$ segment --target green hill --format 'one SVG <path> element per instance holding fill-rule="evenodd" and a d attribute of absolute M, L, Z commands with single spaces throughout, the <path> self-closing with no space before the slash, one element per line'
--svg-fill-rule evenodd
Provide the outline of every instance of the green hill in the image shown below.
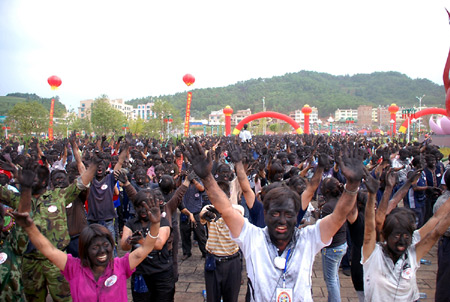
<path fill-rule="evenodd" d="M 14 105 L 20 102 L 35 101 L 41 104 L 49 111 L 50 111 L 51 102 L 51 98 L 41 98 L 35 94 L 21 93 L 12 93 L 5 96 L 0 96 L 0 116 L 8 116 L 8 111 L 14 107 Z M 54 114 L 55 117 L 61 117 L 65 114 L 66 110 L 65 105 L 60 102 L 58 97 L 55 97 L 55 101 Z"/>
<path fill-rule="evenodd" d="M 362 104 L 371 105 L 375 107 L 379 105 L 384 106 L 394 103 L 406 107 L 419 106 L 416 96 L 427 95 L 423 99 L 422 105 L 444 107 L 445 93 L 443 85 L 438 85 L 426 79 L 412 79 L 405 75 L 397 72 L 377 72 L 370 74 L 359 74 L 352 76 L 334 76 L 329 74 L 309 71 L 301 71 L 296 73 L 289 73 L 278 77 L 252 79 L 224 87 L 197 89 L 192 90 L 193 94 L 191 109 L 191 115 L 197 118 L 206 118 L 212 110 L 218 110 L 230 104 L 234 111 L 250 108 L 252 112 L 262 111 L 262 98 L 265 97 L 266 109 L 287 114 L 291 111 L 302 108 L 304 104 L 318 107 L 320 116 L 324 117 L 332 113 L 339 108 L 344 109 L 351 108 L 355 109 Z M 179 93 L 172 95 L 150 96 L 127 101 L 126 103 L 135 106 L 158 98 L 168 101 L 184 115 L 186 100 L 186 93 Z"/>

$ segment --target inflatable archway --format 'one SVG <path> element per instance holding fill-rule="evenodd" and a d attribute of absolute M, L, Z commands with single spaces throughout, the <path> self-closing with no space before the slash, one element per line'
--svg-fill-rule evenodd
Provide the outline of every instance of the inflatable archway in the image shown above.
<path fill-rule="evenodd" d="M 238 135 L 245 124 L 257 119 L 269 117 L 282 120 L 290 124 L 295 130 L 298 134 L 302 134 L 303 132 L 298 123 L 296 123 L 293 119 L 286 115 L 276 112 L 268 111 L 264 111 L 266 112 L 261 112 L 248 116 L 245 118 L 239 123 L 238 124 L 233 131 L 233 135 Z"/>
<path fill-rule="evenodd" d="M 428 115 L 434 114 L 438 114 L 446 116 L 448 114 L 447 113 L 446 109 L 440 108 L 426 108 L 414 114 L 416 119 L 423 116 Z M 405 133 L 407 129 L 409 124 L 410 124 L 409 119 L 413 119 L 412 118 L 411 116 L 410 118 L 408 118 L 404 121 L 399 129 L 399 132 L 404 133 Z"/>

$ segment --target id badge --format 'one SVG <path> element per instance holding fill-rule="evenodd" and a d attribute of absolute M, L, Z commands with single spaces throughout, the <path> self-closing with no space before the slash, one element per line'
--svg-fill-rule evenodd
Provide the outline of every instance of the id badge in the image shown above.
<path fill-rule="evenodd" d="M 277 288 L 276 295 L 276 302 L 291 302 L 293 301 L 292 296 L 293 296 L 292 289 L 290 288 Z"/>

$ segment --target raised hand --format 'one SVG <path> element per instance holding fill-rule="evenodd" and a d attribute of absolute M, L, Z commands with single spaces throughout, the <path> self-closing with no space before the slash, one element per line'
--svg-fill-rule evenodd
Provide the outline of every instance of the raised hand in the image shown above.
<path fill-rule="evenodd" d="M 207 206 L 206 212 L 201 217 L 209 222 L 213 221 L 215 222 L 219 219 L 221 218 L 221 214 L 219 213 L 215 207 L 209 206 L 208 208 Z"/>
<path fill-rule="evenodd" d="M 127 176 L 125 172 L 121 170 L 115 170 L 114 172 L 114 176 L 115 180 L 120 182 L 120 183 L 124 184 L 128 182 L 128 180 Z"/>
<path fill-rule="evenodd" d="M 191 164 L 193 169 L 198 176 L 202 179 L 204 179 L 211 175 L 212 166 L 212 162 L 210 152 L 207 156 L 205 153 L 199 142 L 195 142 L 189 144 L 186 148 L 184 154 Z"/>
<path fill-rule="evenodd" d="M 394 187 L 396 185 L 398 177 L 397 173 L 393 170 L 395 169 L 390 168 L 387 172 L 386 175 L 385 182 L 387 186 Z"/>
<path fill-rule="evenodd" d="M 380 181 L 373 177 L 370 173 L 365 170 L 365 175 L 364 179 L 365 181 L 366 187 L 369 193 L 374 194 L 376 194 L 378 190 L 380 185 Z"/>
<path fill-rule="evenodd" d="M 144 202 L 143 204 L 148 214 L 149 220 L 152 224 L 157 223 L 159 223 L 161 219 L 160 207 L 157 201 L 152 194 L 151 196 L 150 194 L 149 198 L 146 203 Z"/>
<path fill-rule="evenodd" d="M 407 182 L 413 184 L 411 183 L 415 183 L 419 178 L 423 170 L 424 169 L 418 169 L 418 170 L 411 172 L 411 173 L 407 179 Z"/>
<path fill-rule="evenodd" d="M 135 231 L 133 234 L 126 239 L 126 242 L 130 245 L 142 244 L 144 239 L 142 235 L 141 231 Z"/>
<path fill-rule="evenodd" d="M 325 153 L 320 153 L 318 157 L 318 166 L 321 167 L 330 167 L 331 165 L 331 160 L 329 156 Z"/>
<path fill-rule="evenodd" d="M 362 150 L 355 146 L 351 146 L 350 149 L 344 150 L 343 155 L 337 156 L 336 160 L 338 163 L 342 173 L 348 182 L 360 182 L 365 175 L 365 171 L 364 166 L 362 162 L 363 156 L 363 150 Z"/>
<path fill-rule="evenodd" d="M 33 222 L 33 221 L 28 212 L 18 213 L 20 212 L 15 211 L 13 212 L 9 212 L 6 214 L 14 218 L 16 224 L 17 224 L 23 228 L 26 228 L 32 226 Z"/>
<path fill-rule="evenodd" d="M 238 144 L 236 143 L 231 143 L 229 146 L 229 155 L 231 159 L 232 162 L 235 163 L 242 161 L 243 156 L 242 155 L 242 150 Z"/>

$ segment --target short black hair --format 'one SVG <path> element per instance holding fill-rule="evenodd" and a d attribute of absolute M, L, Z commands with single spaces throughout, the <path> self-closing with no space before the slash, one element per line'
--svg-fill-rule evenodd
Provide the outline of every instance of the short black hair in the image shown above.
<path fill-rule="evenodd" d="M 389 237 L 396 228 L 400 226 L 407 230 L 410 233 L 411 237 L 416 228 L 416 216 L 414 212 L 410 209 L 401 207 L 402 208 L 396 208 L 391 211 L 386 217 L 382 229 L 382 235 L 385 240 Z"/>
<path fill-rule="evenodd" d="M 271 203 L 275 203 L 284 201 L 290 199 L 294 202 L 295 212 L 298 213 L 301 207 L 301 200 L 300 195 L 295 192 L 288 187 L 284 185 L 273 189 L 268 192 L 265 196 L 263 202 L 263 207 L 265 212 L 269 211 L 270 205 Z"/>

